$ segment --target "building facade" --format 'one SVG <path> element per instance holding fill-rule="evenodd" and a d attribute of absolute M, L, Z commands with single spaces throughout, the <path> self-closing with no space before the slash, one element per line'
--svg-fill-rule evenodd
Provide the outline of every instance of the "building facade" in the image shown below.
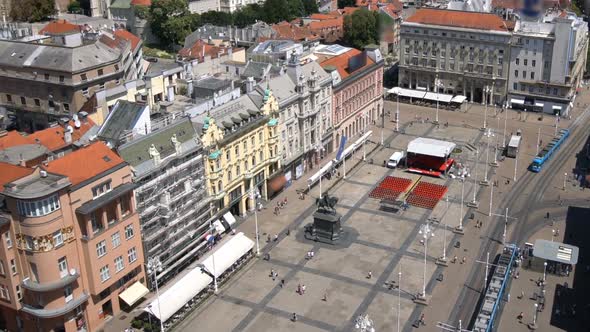
<path fill-rule="evenodd" d="M 131 306 L 147 293 L 143 268 L 143 256 L 139 220 L 135 207 L 130 167 L 103 143 L 94 143 L 33 170 L 28 174 L 5 183 L 2 194 L 5 200 L 0 261 L 0 287 L 2 321 L 8 330 L 37 331 L 98 331 L 103 327 L 106 320 L 121 312 L 122 308 Z"/>
<path fill-rule="evenodd" d="M 157 257 L 162 264 L 163 270 L 155 276 L 161 284 L 194 260 L 196 252 L 205 248 L 206 242 L 203 236 L 208 229 L 208 221 L 211 216 L 210 209 L 210 200 L 207 193 L 202 145 L 188 116 L 183 118 L 159 130 L 132 140 L 124 144 L 117 149 L 120 156 L 133 168 L 133 182 L 138 186 L 135 190 L 135 198 L 140 219 L 145 257 Z"/>
<path fill-rule="evenodd" d="M 502 103 L 507 95 L 507 84 L 509 65 L 509 44 L 511 37 L 511 32 L 506 23 L 498 16 L 486 13 L 431 9 L 421 9 L 402 23 L 401 29 L 399 87 L 429 91 L 435 91 L 434 82 L 439 79 L 438 91 L 444 93 L 464 95 L 472 102 L 484 102 L 484 98 L 489 103 Z"/>
<path fill-rule="evenodd" d="M 66 115 L 71 115 L 79 111 L 82 106 L 96 91 L 116 86 L 124 81 L 127 69 L 125 59 L 132 56 L 130 43 L 126 41 L 110 44 L 110 37 L 104 36 L 91 43 L 83 43 L 83 36 L 79 33 L 53 37 L 51 43 L 44 44 L 13 41 L 0 41 L 0 79 L 3 83 L 0 87 L 0 106 L 16 116 L 18 128 L 23 131 L 33 131 L 46 128 L 49 122 L 54 121 Z"/>
<path fill-rule="evenodd" d="M 383 68 L 384 62 L 379 49 L 369 49 L 364 52 L 355 49 L 345 48 L 340 54 L 326 59 L 319 64 L 332 75 L 333 89 L 332 106 L 333 132 L 335 144 L 339 144 L 342 136 L 350 138 L 365 132 L 370 124 L 381 120 L 383 109 Z"/>
<path fill-rule="evenodd" d="M 260 196 L 266 199 L 268 191 L 267 184 L 269 178 L 280 170 L 281 161 L 279 148 L 280 144 L 278 120 L 279 105 L 271 91 L 267 89 L 262 98 L 256 94 L 246 94 L 235 100 L 210 111 L 208 115 L 199 116 L 193 119 L 201 130 L 201 139 L 208 152 L 206 164 L 207 184 L 209 195 L 213 198 L 213 202 L 216 212 L 229 210 L 233 215 L 245 215 L 248 210 L 255 207 L 251 193 L 257 190 Z"/>
<path fill-rule="evenodd" d="M 553 114 L 566 115 L 572 107 L 586 67 L 588 43 L 588 24 L 574 14 L 561 11 L 549 11 L 542 19 L 534 20 L 523 19 L 517 22 L 511 42 L 509 82 L 508 83 L 509 107 Z"/>
<path fill-rule="evenodd" d="M 289 58 L 284 74 L 269 79 L 269 85 L 273 87 L 273 93 L 277 100 L 280 111 L 279 129 L 281 138 L 281 161 L 287 178 L 291 177 L 297 179 L 302 176 L 304 172 L 318 164 L 325 154 L 330 153 L 334 148 L 332 133 L 332 78 L 316 61 L 309 61 L 302 64 L 297 55 L 293 52 Z M 263 84 L 257 87 L 257 93 L 263 94 Z"/>

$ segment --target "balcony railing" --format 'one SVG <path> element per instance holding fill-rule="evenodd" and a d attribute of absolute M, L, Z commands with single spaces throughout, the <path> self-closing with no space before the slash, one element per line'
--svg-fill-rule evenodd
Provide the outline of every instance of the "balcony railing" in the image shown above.
<path fill-rule="evenodd" d="M 50 282 L 41 283 L 35 282 L 29 278 L 25 279 L 22 283 L 22 287 L 29 290 L 39 292 L 46 292 L 56 290 L 62 288 L 67 285 L 75 281 L 79 276 L 78 270 L 72 270 L 76 273 L 71 274 L 69 273 L 65 276 L 58 280 Z"/>

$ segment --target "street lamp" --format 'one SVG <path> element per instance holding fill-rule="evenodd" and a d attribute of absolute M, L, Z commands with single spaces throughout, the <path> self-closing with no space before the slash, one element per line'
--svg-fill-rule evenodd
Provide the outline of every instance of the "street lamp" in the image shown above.
<path fill-rule="evenodd" d="M 443 216 L 442 220 L 443 224 L 443 243 L 442 248 L 443 246 L 443 252 L 442 257 L 440 257 L 436 260 L 436 264 L 439 265 L 444 266 L 448 266 L 447 262 L 446 251 L 446 237 L 447 225 L 445 220 Z M 449 207 L 449 199 L 447 194 L 445 198 L 446 202 L 446 210 L 448 213 Z"/>
<path fill-rule="evenodd" d="M 477 169 L 478 161 L 479 151 L 477 148 L 475 152 L 476 156 L 474 164 L 474 175 L 473 180 L 474 186 L 473 195 L 473 199 L 471 202 L 467 203 L 468 206 L 476 208 L 478 207 L 479 203 L 476 198 L 477 190 Z"/>
<path fill-rule="evenodd" d="M 436 104 L 436 112 L 435 123 L 438 124 L 439 122 L 439 90 L 442 88 L 444 88 L 444 86 L 442 82 L 439 78 L 438 76 L 438 72 L 437 70 L 436 77 L 434 82 L 434 86 L 436 90 L 436 99 L 437 97 Z"/>
<path fill-rule="evenodd" d="M 536 327 L 536 323 L 538 310 L 538 304 L 536 303 L 534 303 L 534 310 L 532 326 L 535 327 Z"/>
<path fill-rule="evenodd" d="M 426 270 L 427 258 L 428 240 L 432 237 L 434 236 L 433 230 L 430 226 L 428 222 L 427 223 L 421 226 L 419 232 L 419 233 L 422 237 L 424 242 L 424 261 L 423 280 L 423 284 L 422 293 L 417 297 L 420 298 L 425 299 L 426 295 Z"/>
<path fill-rule="evenodd" d="M 543 280 L 544 283 L 546 280 L 546 276 L 547 262 L 545 261 L 543 265 L 544 265 Z"/>
<path fill-rule="evenodd" d="M 160 323 L 160 328 L 162 332 L 165 332 L 162 316 L 160 300 L 157 273 L 162 271 L 162 264 L 159 257 L 152 257 L 148 259 L 147 270 L 148 275 L 153 276 L 155 285 L 158 305 L 158 311 Z"/>
<path fill-rule="evenodd" d="M 255 228 L 256 246 L 256 256 L 260 256 L 259 236 L 258 225 L 257 210 L 258 198 L 260 198 L 260 193 L 258 189 L 254 185 L 253 180 L 252 178 L 251 187 L 252 188 L 250 192 L 249 197 L 254 203 Z M 320 196 L 321 194 L 321 176 L 320 178 Z"/>
<path fill-rule="evenodd" d="M 400 117 L 399 100 L 399 91 L 398 94 L 396 96 L 396 114 L 395 118 L 396 126 L 396 132 L 399 132 L 399 125 Z"/>
<path fill-rule="evenodd" d="M 213 271 L 212 273 L 206 269 L 204 265 L 201 266 L 201 269 L 206 271 L 207 272 L 212 276 L 214 284 L 214 293 L 217 294 L 218 292 L 218 286 L 216 272 L 215 258 L 215 254 L 213 253 L 211 254 Z M 209 223 L 210 232 L 213 233 L 214 229 L 210 218 Z"/>
<path fill-rule="evenodd" d="M 484 110 L 484 117 L 483 128 L 481 129 L 485 130 L 487 127 L 487 117 L 488 99 L 488 93 L 489 95 L 492 91 L 491 87 L 487 85 L 484 88 L 484 97 L 483 95 L 485 107 Z"/>
<path fill-rule="evenodd" d="M 564 178 L 563 189 L 565 192 L 566 188 L 566 183 L 567 177 L 567 173 L 564 173 Z"/>
<path fill-rule="evenodd" d="M 461 179 L 462 183 L 461 196 L 460 213 L 459 218 L 459 225 L 452 231 L 455 233 L 460 234 L 464 234 L 463 225 L 462 223 L 463 219 L 463 213 L 464 195 L 465 179 Z"/>
<path fill-rule="evenodd" d="M 401 279 L 402 275 L 401 268 L 401 264 L 400 266 L 400 270 L 398 273 L 398 306 L 397 325 L 397 331 L 399 332 L 401 331 L 400 326 L 401 306 Z"/>

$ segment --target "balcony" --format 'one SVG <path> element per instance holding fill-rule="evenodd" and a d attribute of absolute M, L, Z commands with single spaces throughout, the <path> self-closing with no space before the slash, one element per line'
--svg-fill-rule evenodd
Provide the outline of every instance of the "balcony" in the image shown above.
<path fill-rule="evenodd" d="M 74 269 L 75 273 L 73 274 L 68 274 L 62 278 L 56 281 L 49 282 L 43 283 L 34 282 L 29 278 L 25 279 L 22 283 L 22 287 L 28 290 L 39 292 L 46 292 L 56 290 L 62 288 L 67 285 L 73 283 L 79 276 L 78 271 Z"/>
<path fill-rule="evenodd" d="M 63 307 L 52 309 L 45 309 L 41 307 L 28 305 L 29 304 L 23 304 L 22 311 L 27 313 L 38 318 L 44 318 L 42 319 L 52 318 L 65 315 L 87 301 L 89 296 L 85 291 L 81 296 L 72 300 L 67 303 Z"/>

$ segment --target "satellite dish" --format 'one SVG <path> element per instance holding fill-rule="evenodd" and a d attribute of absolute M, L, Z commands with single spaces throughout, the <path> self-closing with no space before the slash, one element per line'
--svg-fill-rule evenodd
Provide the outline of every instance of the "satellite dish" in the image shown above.
<path fill-rule="evenodd" d="M 69 272 L 71 276 L 77 275 L 76 274 L 76 269 L 72 268 Z"/>
<path fill-rule="evenodd" d="M 75 118 L 74 125 L 76 129 L 79 129 L 81 127 L 81 123 L 80 120 L 76 119 Z"/>

